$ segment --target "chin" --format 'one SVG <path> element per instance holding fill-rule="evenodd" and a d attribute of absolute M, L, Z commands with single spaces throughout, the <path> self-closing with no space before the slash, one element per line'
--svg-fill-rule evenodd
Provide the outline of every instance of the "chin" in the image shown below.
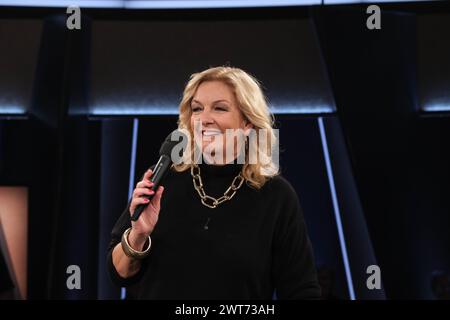
<path fill-rule="evenodd" d="M 202 141 L 202 152 L 206 151 L 204 150 L 213 142 L 208 141 L 204 141 L 203 143 Z"/>

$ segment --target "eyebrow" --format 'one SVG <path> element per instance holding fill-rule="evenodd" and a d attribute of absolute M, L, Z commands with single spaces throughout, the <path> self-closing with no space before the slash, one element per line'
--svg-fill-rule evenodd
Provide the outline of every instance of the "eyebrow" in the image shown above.
<path fill-rule="evenodd" d="M 231 103 L 227 100 L 223 99 L 219 100 L 217 100 L 212 103 L 214 104 L 220 102 L 224 102 Z M 199 103 L 201 105 L 203 105 L 201 102 L 195 99 L 193 99 L 192 102 Z"/>

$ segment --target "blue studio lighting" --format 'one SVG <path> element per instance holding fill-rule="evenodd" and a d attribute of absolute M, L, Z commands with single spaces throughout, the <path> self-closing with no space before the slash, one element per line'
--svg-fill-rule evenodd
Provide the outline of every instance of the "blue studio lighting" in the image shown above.
<path fill-rule="evenodd" d="M 39 1 L 27 0 L 0 0 L 0 6 L 17 6 L 40 7 L 67 7 L 71 5 L 88 8 L 118 8 L 147 9 L 151 8 L 156 9 L 198 8 L 216 8 L 239 7 L 260 7 L 283 6 L 312 5 L 320 4 L 322 0 L 244 0 L 193 0 L 189 1 L 177 0 L 141 0 L 103 0 L 43 0 Z"/>
<path fill-rule="evenodd" d="M 377 3 L 400 2 L 411 2 L 432 1 L 434 0 L 192 0 L 188 1 L 180 0 L 92 0 L 42 0 L 38 1 L 30 0 L 0 0 L 0 6 L 13 6 L 36 7 L 67 7 L 71 5 L 78 6 L 81 8 L 118 8 L 141 9 L 177 9 L 200 8 L 228 8 L 251 7 L 278 7 L 310 5 L 357 3 Z"/>
<path fill-rule="evenodd" d="M 95 106 L 91 108 L 90 115 L 97 116 L 121 116 L 164 115 L 178 115 L 179 110 L 177 105 L 157 106 L 153 106 Z M 332 106 L 323 104 L 325 105 L 291 105 L 275 106 L 271 107 L 271 111 L 275 114 L 314 114 L 331 113 L 335 112 L 335 108 Z"/>
<path fill-rule="evenodd" d="M 278 1 L 270 0 L 220 0 L 208 1 L 204 0 L 188 1 L 179 0 L 167 1 L 135 0 L 125 1 L 125 7 L 135 9 L 144 9 L 153 8 L 160 9 L 183 8 L 226 8 L 249 7 L 261 7 L 284 6 L 314 5 L 320 4 L 322 0 L 276 0 Z"/>
<path fill-rule="evenodd" d="M 450 111 L 450 101 L 447 103 L 434 103 L 426 104 L 423 108 L 424 111 L 429 112 L 446 112 Z"/>
<path fill-rule="evenodd" d="M 22 115 L 26 113 L 26 109 L 24 107 L 14 106 L 0 106 L 0 114 L 5 115 Z"/>

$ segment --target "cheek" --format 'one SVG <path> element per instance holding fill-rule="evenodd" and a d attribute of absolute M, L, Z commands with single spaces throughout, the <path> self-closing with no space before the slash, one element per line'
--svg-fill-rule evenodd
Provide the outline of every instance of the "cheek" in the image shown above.
<path fill-rule="evenodd" d="M 240 127 L 240 123 L 238 117 L 235 116 L 230 114 L 222 117 L 217 118 L 217 122 L 219 126 L 222 130 L 229 129 L 236 129 Z"/>

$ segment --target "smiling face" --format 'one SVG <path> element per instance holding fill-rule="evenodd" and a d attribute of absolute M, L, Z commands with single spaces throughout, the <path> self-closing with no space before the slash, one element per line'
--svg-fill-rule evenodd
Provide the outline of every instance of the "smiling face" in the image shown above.
<path fill-rule="evenodd" d="M 192 112 L 191 119 L 191 127 L 195 132 L 194 128 L 198 128 L 198 124 L 201 124 L 201 134 L 194 133 L 197 145 L 201 146 L 201 150 L 205 153 L 205 149 L 213 149 L 218 147 L 218 143 L 224 142 L 221 147 L 224 156 L 226 151 L 227 142 L 225 138 L 226 129 L 241 129 L 245 130 L 251 128 L 252 124 L 245 120 L 241 110 L 239 109 L 237 100 L 231 88 L 223 82 L 219 81 L 206 81 L 200 84 L 191 102 L 191 108 Z"/>

